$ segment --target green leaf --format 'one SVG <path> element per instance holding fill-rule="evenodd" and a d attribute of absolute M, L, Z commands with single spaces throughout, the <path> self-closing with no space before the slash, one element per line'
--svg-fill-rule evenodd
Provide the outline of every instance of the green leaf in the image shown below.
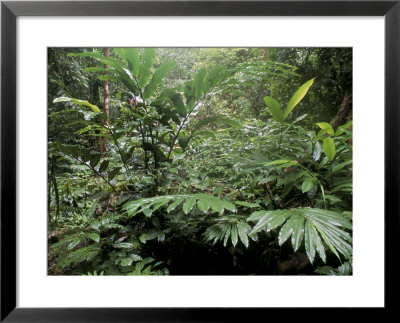
<path fill-rule="evenodd" d="M 333 139 L 331 138 L 325 138 L 323 142 L 323 150 L 325 154 L 329 161 L 332 161 L 334 158 L 336 153 L 335 149 L 335 145 Z"/>
<path fill-rule="evenodd" d="M 75 238 L 75 240 L 74 238 L 68 246 L 68 249 L 71 250 L 80 243 L 81 239 L 79 238 Z"/>
<path fill-rule="evenodd" d="M 61 268 L 65 268 L 69 266 L 74 263 L 79 263 L 86 260 L 88 261 L 93 259 L 93 258 L 97 256 L 100 251 L 101 250 L 97 243 L 90 245 L 87 247 L 80 248 L 75 250 L 70 253 L 65 257 L 61 257 L 57 263 Z"/>
<path fill-rule="evenodd" d="M 276 161 L 272 161 L 265 164 L 265 166 L 277 165 L 284 164 L 289 164 L 294 165 L 299 163 L 297 161 L 289 160 L 274 160 Z"/>
<path fill-rule="evenodd" d="M 152 213 L 153 213 L 152 209 L 151 209 L 147 207 L 148 208 L 144 208 L 140 210 L 147 216 L 145 217 L 151 217 Z"/>
<path fill-rule="evenodd" d="M 242 222 L 239 222 L 236 224 L 237 228 L 237 232 L 238 230 L 239 237 L 243 244 L 248 248 L 249 243 L 248 238 L 248 234 L 246 225 L 245 227 Z M 245 224 L 247 225 L 246 222 Z"/>
<path fill-rule="evenodd" d="M 320 267 L 316 268 L 314 272 L 321 275 L 337 276 L 341 276 L 340 275 L 336 269 L 330 266 L 322 266 L 324 267 Z"/>
<path fill-rule="evenodd" d="M 248 217 L 246 221 L 248 222 L 251 221 L 257 221 L 261 219 L 266 213 L 265 212 L 267 211 L 257 211 L 255 212 L 254 212 Z"/>
<path fill-rule="evenodd" d="M 143 65 L 148 68 L 151 68 L 154 64 L 156 56 L 156 52 L 154 48 L 150 48 L 146 47 L 143 51 L 142 56 Z"/>
<path fill-rule="evenodd" d="M 324 262 L 326 262 L 325 250 L 321 240 L 323 240 L 332 252 L 340 259 L 340 254 L 350 260 L 352 256 L 352 245 L 351 247 L 352 238 L 349 233 L 341 228 L 352 229 L 351 224 L 344 215 L 332 211 L 315 208 L 299 208 L 289 210 L 259 211 L 253 213 L 247 220 L 258 220 L 258 222 L 250 234 L 263 230 L 268 231 L 278 226 L 282 226 L 278 236 L 278 242 L 280 246 L 284 243 L 291 237 L 291 241 L 294 251 L 298 250 L 304 238 L 304 242 L 307 255 L 311 263 L 314 261 L 316 250 Z"/>
<path fill-rule="evenodd" d="M 138 75 L 139 69 L 139 53 L 137 48 L 114 48 L 115 53 L 128 64 L 129 71 L 134 75 Z"/>
<path fill-rule="evenodd" d="M 175 209 L 175 208 L 183 202 L 186 198 L 187 197 L 178 197 L 173 203 L 168 206 L 167 211 L 168 213 Z"/>
<path fill-rule="evenodd" d="M 204 199 L 200 199 L 197 201 L 197 205 L 200 210 L 205 213 L 206 212 L 207 212 L 210 207 L 209 201 L 208 200 L 203 198 Z"/>
<path fill-rule="evenodd" d="M 99 242 L 100 238 L 99 234 L 92 232 L 91 232 L 87 234 L 87 238 L 88 237 L 94 241 L 97 242 Z"/>
<path fill-rule="evenodd" d="M 198 196 L 200 200 L 205 199 L 214 212 L 217 212 L 221 214 L 224 212 L 224 209 L 231 210 L 229 211 L 235 212 L 236 208 L 234 204 L 228 201 L 224 200 L 222 200 L 213 196 L 205 194 L 199 194 L 195 195 Z"/>
<path fill-rule="evenodd" d="M 251 203 L 244 201 L 235 201 L 234 200 L 235 204 L 246 207 L 251 208 L 260 208 L 260 205 L 257 203 Z"/>
<path fill-rule="evenodd" d="M 190 197 L 192 198 L 187 199 L 183 205 L 183 208 L 182 208 L 185 214 L 186 214 L 190 213 L 191 209 L 192 209 L 196 202 L 197 198 L 193 197 Z"/>
<path fill-rule="evenodd" d="M 283 117 L 285 120 L 290 113 L 295 107 L 303 98 L 307 93 L 309 89 L 312 85 L 315 79 L 316 78 L 314 78 L 301 85 L 299 88 L 293 95 L 289 101 L 286 108 Z"/>
<path fill-rule="evenodd" d="M 238 241 L 238 234 L 237 227 L 236 225 L 232 225 L 231 228 L 231 240 L 234 247 L 235 247 Z"/>
<path fill-rule="evenodd" d="M 295 217 L 292 215 L 288 220 L 282 227 L 279 233 L 278 238 L 278 242 L 280 246 L 284 243 L 285 243 L 288 238 L 292 235 L 294 229 L 294 225 L 296 221 L 296 217 Z"/>
<path fill-rule="evenodd" d="M 100 226 L 101 226 L 101 223 L 97 220 L 95 220 L 91 222 L 90 225 L 92 229 L 93 227 L 93 229 L 98 231 Z"/>
<path fill-rule="evenodd" d="M 347 160 L 349 161 L 346 161 L 342 163 L 338 164 L 332 168 L 332 173 L 335 173 L 339 171 L 345 167 L 346 166 L 352 164 L 353 161 L 351 160 Z"/>
<path fill-rule="evenodd" d="M 343 255 L 349 260 L 352 256 L 352 248 L 350 244 L 352 239 L 348 233 L 342 230 L 337 227 L 326 222 L 317 217 L 308 217 L 312 222 L 331 251 L 340 259 L 339 252 Z"/>
<path fill-rule="evenodd" d="M 227 230 L 225 232 L 224 239 L 224 243 L 223 241 L 224 246 L 226 246 L 228 239 L 230 236 L 231 230 L 231 226 L 228 226 Z"/>
<path fill-rule="evenodd" d="M 307 178 L 303 181 L 302 186 L 302 192 L 304 193 L 310 191 L 315 185 L 315 180 L 312 178 Z"/>
<path fill-rule="evenodd" d="M 287 215 L 288 217 L 289 211 L 287 210 L 278 210 L 274 211 L 261 211 L 255 212 L 247 219 L 253 221 L 253 219 L 259 218 L 258 222 L 250 233 L 252 235 L 262 230 L 270 231 L 281 225 L 286 219 Z"/>
<path fill-rule="evenodd" d="M 160 97 L 161 98 L 162 98 L 166 97 L 170 99 L 173 104 L 176 108 L 180 116 L 182 117 L 186 116 L 186 108 L 183 101 L 181 94 L 172 89 L 165 89 L 162 93 Z"/>
<path fill-rule="evenodd" d="M 116 75 L 113 75 L 107 74 L 105 75 L 98 75 L 98 80 L 107 81 L 113 81 L 113 82 L 121 80 L 120 79 L 120 77 Z"/>
<path fill-rule="evenodd" d="M 318 127 L 323 130 L 330 135 L 334 136 L 334 131 L 332 127 L 329 123 L 323 122 L 319 122 L 321 123 L 317 123 Z"/>
<path fill-rule="evenodd" d="M 67 97 L 61 97 L 54 99 L 53 103 L 66 102 L 71 102 L 78 105 L 83 106 L 87 106 L 92 109 L 92 111 L 99 113 L 101 111 L 97 106 L 92 104 L 85 100 L 81 100 L 73 98 Z"/>
<path fill-rule="evenodd" d="M 201 97 L 203 93 L 204 87 L 205 78 L 206 74 L 206 68 L 202 67 L 204 68 L 200 68 L 196 75 L 194 77 L 195 96 L 195 100 L 200 100 Z"/>
<path fill-rule="evenodd" d="M 120 248 L 129 249 L 133 248 L 133 244 L 131 243 L 126 242 L 123 242 L 119 243 L 112 245 L 116 248 Z"/>
<path fill-rule="evenodd" d="M 89 162 L 90 156 L 91 158 L 91 153 L 90 149 L 81 149 L 80 152 L 80 156 L 82 160 L 82 161 L 86 163 L 88 160 Z"/>
<path fill-rule="evenodd" d="M 295 252 L 297 251 L 300 246 L 303 239 L 304 233 L 304 224 L 305 218 L 300 216 L 297 216 L 293 226 L 293 231 L 291 239 L 292 245 Z M 291 216 L 294 217 L 295 217 L 295 215 Z"/>
<path fill-rule="evenodd" d="M 161 207 L 166 205 L 167 204 L 168 204 L 171 199 L 167 197 L 162 197 L 162 198 L 158 200 L 158 201 L 154 206 L 152 210 L 154 211 L 152 212 L 154 212 Z"/>
<path fill-rule="evenodd" d="M 102 67 L 88 67 L 83 70 L 85 72 L 102 72 L 106 71 L 106 69 Z"/>
<path fill-rule="evenodd" d="M 273 215 L 270 219 L 268 224 L 266 228 L 267 232 L 272 230 L 282 225 L 286 220 L 290 213 L 288 210 L 276 210 Z"/>
<path fill-rule="evenodd" d="M 123 266 L 129 266 L 134 262 L 142 260 L 142 257 L 138 256 L 140 255 L 132 254 L 131 254 L 127 257 L 123 257 L 125 258 L 120 259 L 120 265 Z"/>
<path fill-rule="evenodd" d="M 101 154 L 95 153 L 93 153 L 90 158 L 90 166 L 94 168 L 99 162 L 101 157 Z"/>
<path fill-rule="evenodd" d="M 322 260 L 326 263 L 326 258 L 325 251 L 324 247 L 315 227 L 308 219 L 305 224 L 305 247 L 307 255 L 311 263 L 312 264 L 315 258 L 315 251 L 317 250 Z"/>
<path fill-rule="evenodd" d="M 184 93 L 186 100 L 186 105 L 188 110 L 189 110 L 193 109 L 195 100 L 195 93 L 193 81 L 187 81 L 185 84 L 184 89 Z"/>
<path fill-rule="evenodd" d="M 135 81 L 134 81 L 132 73 L 127 69 L 125 68 L 117 68 L 116 70 L 119 76 L 120 81 L 128 88 L 130 92 L 134 93 L 138 93 L 140 91 L 139 90 Z"/>
<path fill-rule="evenodd" d="M 210 241 L 214 239 L 214 242 L 220 238 L 224 235 L 224 233 L 221 229 L 219 225 L 215 225 L 207 228 L 205 233 L 206 241 Z"/>
<path fill-rule="evenodd" d="M 328 236 L 326 234 L 324 230 L 323 230 L 318 226 L 316 226 L 317 229 L 325 242 L 328 246 L 331 251 L 340 259 L 340 257 L 332 243 Z"/>
<path fill-rule="evenodd" d="M 143 88 L 147 83 L 151 75 L 151 70 L 142 64 L 143 65 L 140 65 L 139 69 L 138 86 L 141 88 Z"/>
<path fill-rule="evenodd" d="M 322 150 L 322 143 L 319 141 L 317 141 L 315 145 L 314 151 L 313 154 L 313 159 L 316 161 L 320 158 Z"/>
<path fill-rule="evenodd" d="M 259 215 L 263 214 L 263 215 L 259 220 L 258 222 L 254 227 L 250 234 L 254 234 L 264 229 L 268 226 L 269 221 L 273 218 L 273 213 L 269 211 L 258 211 L 260 212 L 255 212 L 257 215 L 261 214 Z M 253 216 L 254 213 L 251 215 Z"/>
<path fill-rule="evenodd" d="M 99 173 L 101 173 L 105 171 L 108 167 L 109 163 L 109 160 L 104 160 L 100 165 L 99 169 Z"/>
<path fill-rule="evenodd" d="M 352 126 L 353 122 L 354 121 L 350 121 L 345 124 L 338 127 L 336 131 L 335 136 L 337 136 L 341 135 L 344 131 Z"/>
<path fill-rule="evenodd" d="M 108 173 L 108 180 L 111 181 L 119 172 L 121 168 L 122 167 L 117 167 L 115 168 L 111 171 Z"/>
<path fill-rule="evenodd" d="M 140 63 L 139 58 L 139 53 L 138 48 L 125 48 L 125 55 L 126 60 L 128 63 L 128 67 L 131 73 L 136 76 L 139 74 L 139 67 Z"/>
<path fill-rule="evenodd" d="M 144 233 L 140 235 L 139 240 L 143 243 L 145 244 L 147 240 L 146 239 L 146 233 Z"/>
<path fill-rule="evenodd" d="M 145 87 L 143 94 L 143 99 L 146 99 L 150 97 L 155 91 L 157 87 L 161 84 L 163 79 L 168 75 L 169 71 L 176 67 L 176 63 L 174 62 L 166 62 L 161 65 L 154 73 L 152 79 L 149 84 Z"/>
<path fill-rule="evenodd" d="M 283 123 L 285 118 L 284 117 L 283 112 L 279 103 L 271 97 L 267 96 L 263 98 L 268 107 L 269 111 L 275 120 L 281 123 Z"/>
<path fill-rule="evenodd" d="M 229 71 L 227 71 L 227 67 L 225 66 L 218 66 L 214 68 L 210 70 L 209 70 L 206 76 L 203 88 L 203 93 L 208 93 L 210 89 L 211 89 L 219 84 L 229 76 Z"/>

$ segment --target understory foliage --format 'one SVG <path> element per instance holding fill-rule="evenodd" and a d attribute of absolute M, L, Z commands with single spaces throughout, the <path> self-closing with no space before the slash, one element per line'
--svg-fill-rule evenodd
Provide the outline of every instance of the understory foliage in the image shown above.
<path fill-rule="evenodd" d="M 332 105 L 320 111 L 325 103 L 321 94 L 344 93 L 331 91 L 328 81 L 318 74 L 304 80 L 298 70 L 315 70 L 330 51 L 316 49 L 300 67 L 269 58 L 285 58 L 288 52 L 284 49 L 159 49 L 149 48 L 75 49 L 49 48 L 49 72 L 48 213 L 49 230 L 48 273 L 54 275 L 221 275 L 352 275 L 352 125 L 351 114 L 336 128 L 324 116 L 332 114 Z M 348 61 L 348 48 L 335 52 L 335 57 L 344 58 L 339 65 L 333 61 L 331 69 L 351 72 Z M 298 54 L 309 53 L 309 49 L 297 49 Z M 312 91 L 315 85 L 321 90 L 317 95 Z"/>

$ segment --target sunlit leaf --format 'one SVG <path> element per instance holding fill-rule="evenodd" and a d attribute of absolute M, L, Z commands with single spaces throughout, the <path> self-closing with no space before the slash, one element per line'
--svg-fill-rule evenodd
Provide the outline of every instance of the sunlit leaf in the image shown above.
<path fill-rule="evenodd" d="M 92 111 L 97 112 L 101 112 L 99 108 L 97 106 L 90 103 L 86 100 L 81 100 L 73 98 L 65 97 L 60 97 L 55 99 L 54 99 L 53 103 L 67 102 L 71 102 L 78 105 L 82 106 L 86 106 L 92 109 Z"/>
<path fill-rule="evenodd" d="M 316 78 L 314 78 L 301 85 L 298 89 L 293 95 L 289 101 L 287 105 L 286 109 L 283 115 L 283 119 L 286 119 L 290 113 L 295 107 L 303 98 L 307 93 L 309 89 L 312 85 L 315 79 Z"/>
<path fill-rule="evenodd" d="M 329 123 L 323 122 L 318 123 L 316 124 L 321 128 L 319 129 L 325 130 L 326 134 L 327 132 L 328 134 L 333 136 L 334 135 L 334 131 L 332 127 Z"/>

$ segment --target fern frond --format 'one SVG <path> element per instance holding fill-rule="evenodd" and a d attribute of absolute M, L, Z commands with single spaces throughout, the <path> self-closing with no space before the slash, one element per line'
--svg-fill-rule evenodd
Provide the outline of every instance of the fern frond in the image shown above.
<path fill-rule="evenodd" d="M 326 262 L 325 248 L 322 243 L 323 240 L 330 250 L 340 259 L 340 254 L 349 260 L 352 256 L 352 237 L 345 229 L 352 229 L 352 224 L 341 214 L 331 211 L 314 208 L 299 208 L 288 210 L 258 211 L 253 213 L 246 221 L 257 221 L 257 222 L 250 234 L 254 234 L 264 230 L 269 231 L 281 226 L 279 234 L 279 245 L 283 245 L 291 236 L 291 243 L 295 252 L 304 240 L 305 247 L 307 255 L 311 263 L 313 263 L 317 251 L 322 260 Z"/>
<path fill-rule="evenodd" d="M 72 249 L 80 242 L 79 233 L 77 234 L 75 233 L 64 237 L 63 239 L 56 243 L 50 246 L 50 250 L 53 252 L 57 253 L 68 246 L 68 249 Z"/>
<path fill-rule="evenodd" d="M 68 253 L 57 262 L 58 266 L 62 268 L 66 268 L 72 264 L 76 264 L 85 261 L 89 261 L 93 259 L 99 253 L 101 249 L 99 244 L 96 243 L 86 247 L 80 248 L 69 253 Z"/>
<path fill-rule="evenodd" d="M 239 240 L 243 243 L 246 248 L 249 246 L 249 236 L 252 240 L 256 241 L 257 239 L 255 234 L 249 234 L 252 230 L 250 225 L 244 221 L 244 216 L 233 215 L 235 216 L 227 216 L 220 218 L 215 219 L 218 223 L 207 228 L 204 234 L 206 242 L 213 240 L 213 244 L 219 241 L 223 241 L 224 246 L 226 246 L 229 239 L 230 238 L 232 245 L 236 246 Z"/>
<path fill-rule="evenodd" d="M 218 198 L 209 194 L 199 193 L 198 194 L 178 195 L 171 195 L 140 199 L 126 203 L 123 208 L 127 213 L 131 217 L 139 213 L 144 213 L 147 217 L 151 216 L 153 212 L 161 207 L 168 205 L 167 210 L 168 213 L 172 211 L 178 207 L 182 206 L 183 211 L 187 214 L 191 212 L 195 206 L 201 211 L 205 213 L 211 208 L 212 212 L 222 214 L 226 209 L 236 213 L 236 207 L 232 202 Z"/>
<path fill-rule="evenodd" d="M 340 266 L 336 268 L 334 268 L 330 266 L 325 266 L 316 268 L 314 272 L 321 275 L 341 276 L 344 276 L 351 275 L 352 270 L 352 266 L 351 262 L 345 262 Z"/>

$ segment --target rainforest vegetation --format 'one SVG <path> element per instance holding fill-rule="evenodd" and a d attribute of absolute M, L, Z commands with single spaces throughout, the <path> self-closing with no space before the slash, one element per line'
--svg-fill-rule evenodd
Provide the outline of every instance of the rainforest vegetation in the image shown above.
<path fill-rule="evenodd" d="M 48 275 L 352 275 L 352 48 L 48 48 Z"/>

